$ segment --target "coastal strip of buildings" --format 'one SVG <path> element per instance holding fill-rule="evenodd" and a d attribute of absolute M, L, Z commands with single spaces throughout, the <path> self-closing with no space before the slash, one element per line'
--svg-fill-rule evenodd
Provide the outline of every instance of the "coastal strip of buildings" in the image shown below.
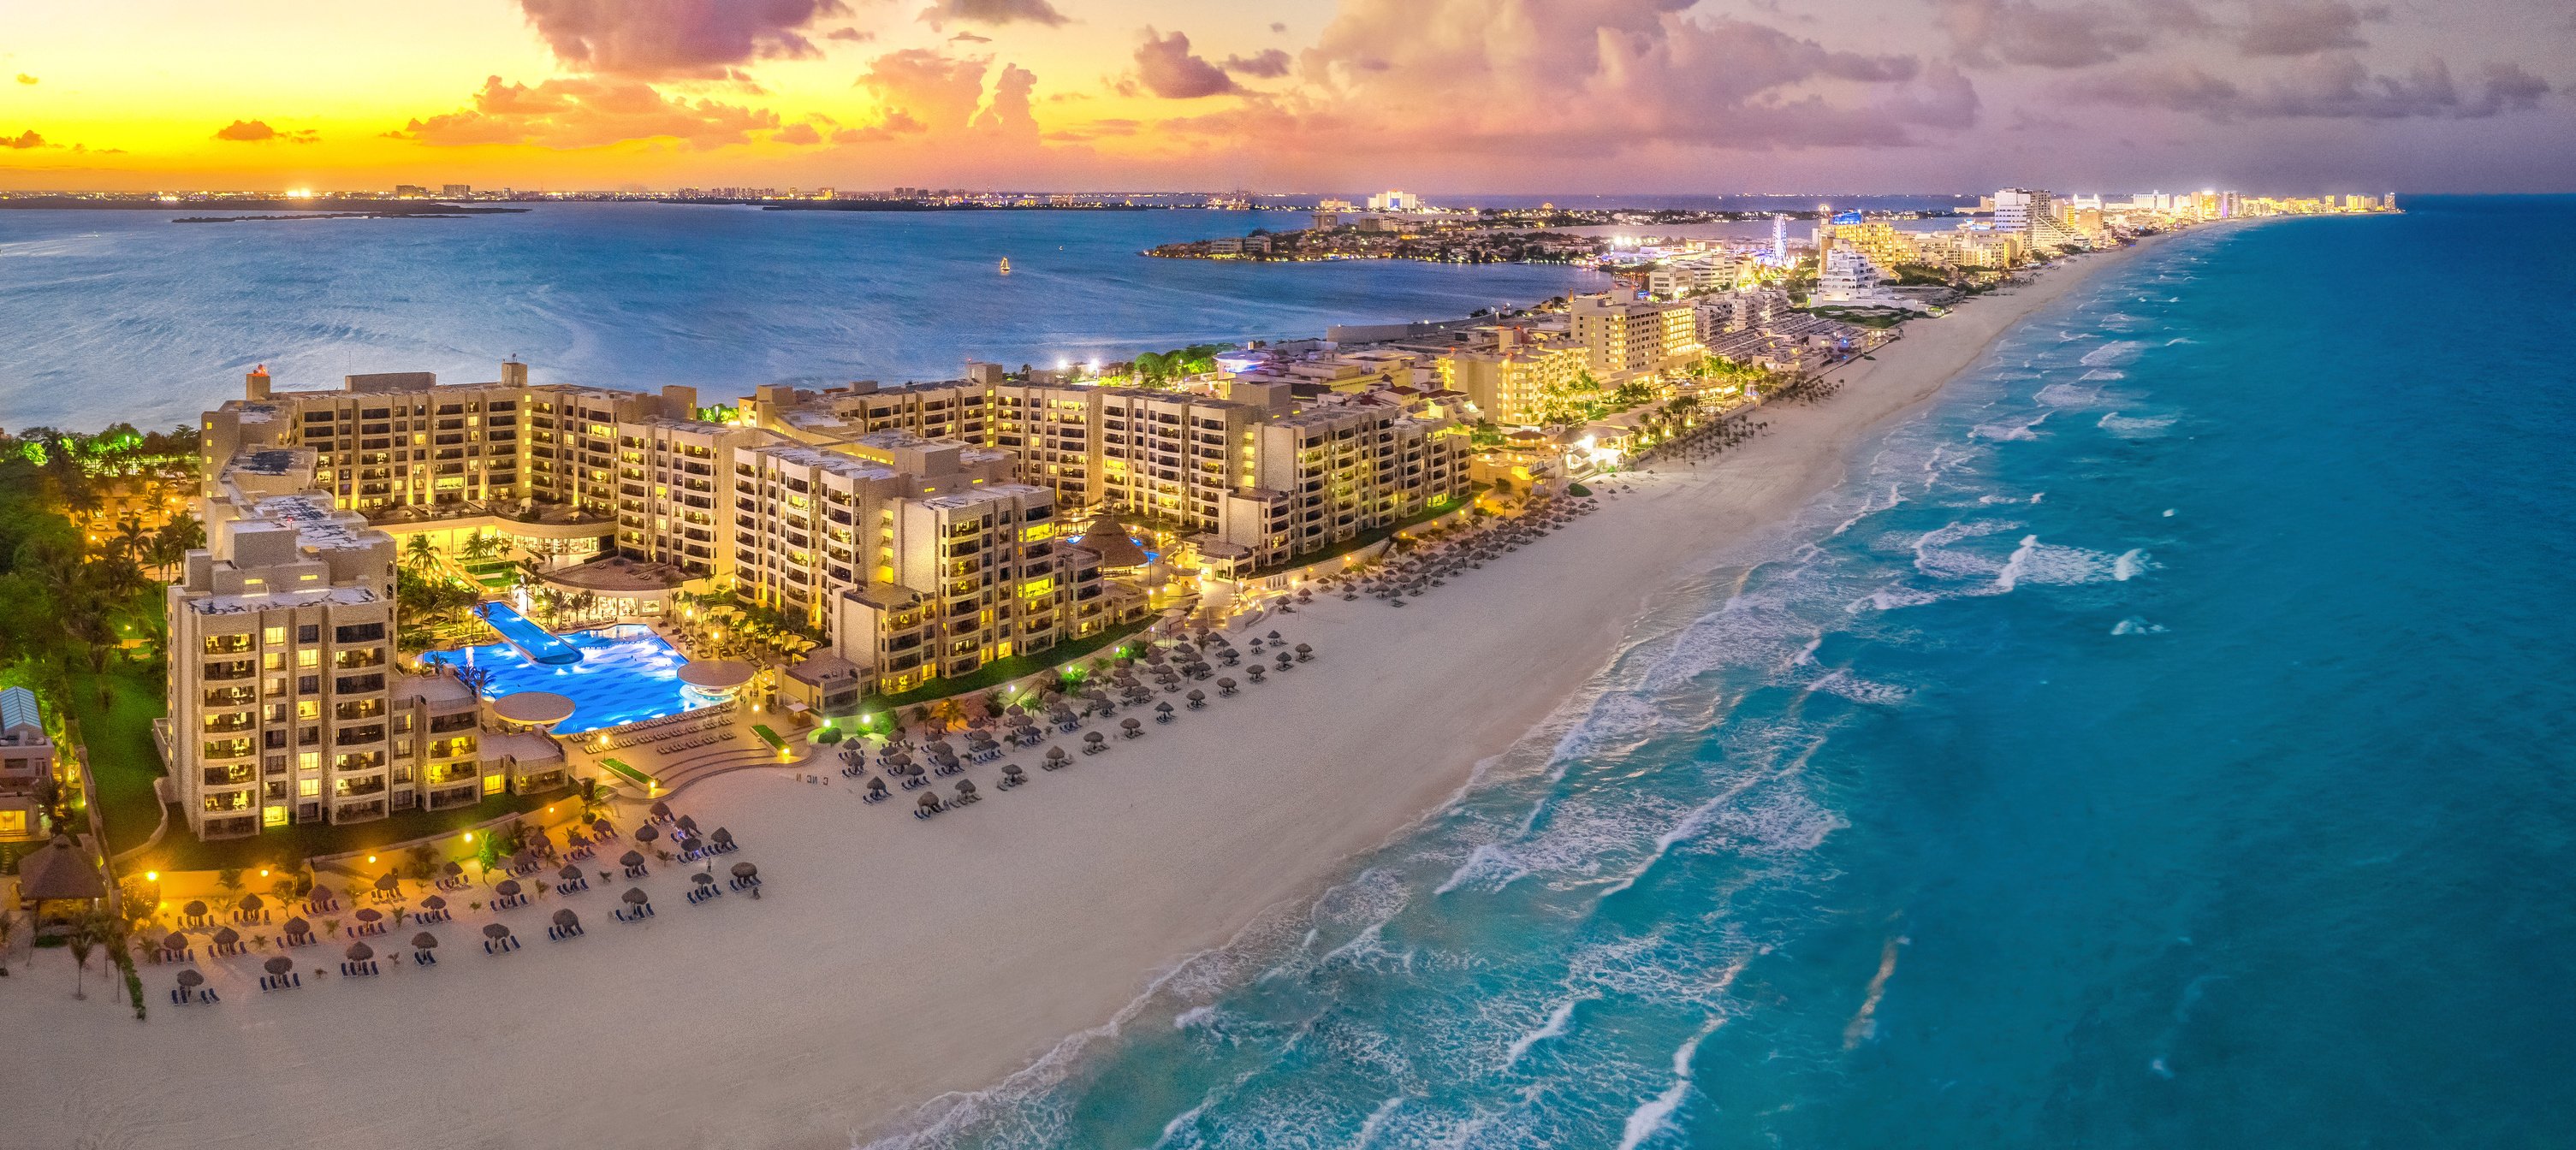
<path fill-rule="evenodd" d="M 524 365 L 505 363 L 497 381 L 444 385 L 425 372 L 350 376 L 338 390 L 280 390 L 263 370 L 246 376 L 244 396 L 204 415 L 201 495 L 208 540 L 166 592 L 172 649 L 163 747 L 192 832 L 215 839 L 293 823 L 355 822 L 566 785 L 564 752 L 547 734 L 497 723 L 454 675 L 403 673 L 396 657 L 398 566 L 412 536 L 452 554 L 472 535 L 490 535 L 577 586 L 596 559 L 618 559 L 617 614 L 652 618 L 677 590 L 726 587 L 827 639 L 788 679 L 822 687 L 815 709 L 828 711 L 1102 632 L 1152 609 L 1132 529 L 1156 546 L 1158 570 L 1231 580 L 1460 503 L 1470 492 L 1459 397 L 1410 387 L 1344 391 L 1251 373 L 1202 392 L 1131 389 L 1006 376 L 997 365 L 974 365 L 965 379 L 902 386 L 766 387 L 714 420 L 686 387 L 650 393 L 529 382 Z"/>

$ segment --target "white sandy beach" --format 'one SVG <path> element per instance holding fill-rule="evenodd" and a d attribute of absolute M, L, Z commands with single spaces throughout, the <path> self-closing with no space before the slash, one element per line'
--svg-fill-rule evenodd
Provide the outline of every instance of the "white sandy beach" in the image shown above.
<path fill-rule="evenodd" d="M 1636 492 L 1403 608 L 1334 599 L 1260 625 L 1316 647 L 1317 660 L 1055 773 L 1036 770 L 1037 752 L 1013 753 L 1033 781 L 1001 794 L 997 763 L 970 768 L 986 801 L 922 823 L 905 795 L 871 807 L 847 781 L 817 788 L 766 768 L 727 775 L 683 793 L 674 807 L 737 836 L 762 873 L 766 896 L 687 906 L 683 868 L 659 868 L 645 881 L 659 914 L 641 925 L 610 921 L 617 882 L 505 913 L 525 949 L 489 958 L 473 945 L 486 913 L 440 927 L 442 963 L 357 981 L 310 973 L 336 964 L 342 940 L 301 951 L 302 989 L 262 995 L 256 955 L 202 963 L 224 1002 L 170 1007 L 170 968 L 144 967 L 151 1020 L 136 1024 L 93 962 L 88 1002 L 74 1002 L 69 958 L 57 949 L 17 961 L 0 987 L 0 1146 L 135 1148 L 701 1146 L 837 1149 L 898 1124 L 935 1095 L 986 1087 L 1117 1012 L 1183 956 L 1222 943 L 1271 906 L 1312 893 L 1344 864 L 1454 794 L 1479 761 L 1504 750 L 1597 672 L 1650 600 L 1721 547 L 1782 519 L 1836 482 L 1872 430 L 1923 403 L 2015 321 L 2126 254 L 2084 257 L 2012 292 L 1973 300 L 1840 374 L 1848 386 L 1826 402 L 1764 412 L 1772 430 L 1699 470 L 1638 477 Z M 587 937 L 546 942 L 545 917 L 567 904 L 582 913 Z"/>

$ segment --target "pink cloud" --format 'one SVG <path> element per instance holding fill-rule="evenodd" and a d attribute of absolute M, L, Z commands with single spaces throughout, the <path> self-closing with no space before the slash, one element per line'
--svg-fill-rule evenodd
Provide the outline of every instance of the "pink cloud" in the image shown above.
<path fill-rule="evenodd" d="M 518 0 L 524 13 L 558 59 L 569 66 L 592 73 L 644 79 L 719 79 L 739 77 L 736 66 L 759 59 L 811 57 L 820 51 L 801 31 L 819 18 L 850 13 L 843 0 Z"/>
<path fill-rule="evenodd" d="M 1067 18 L 1046 0 L 936 0 L 921 12 L 918 19 L 938 29 L 951 22 L 988 24 L 1031 23 L 1047 26 L 1058 26 L 1068 22 Z"/>
<path fill-rule="evenodd" d="M 1235 91 L 1235 83 L 1225 70 L 1192 53 L 1189 38 L 1178 30 L 1164 37 L 1148 26 L 1144 31 L 1144 40 L 1134 53 L 1137 81 L 1146 90 L 1159 97 L 1178 99 L 1194 99 Z"/>

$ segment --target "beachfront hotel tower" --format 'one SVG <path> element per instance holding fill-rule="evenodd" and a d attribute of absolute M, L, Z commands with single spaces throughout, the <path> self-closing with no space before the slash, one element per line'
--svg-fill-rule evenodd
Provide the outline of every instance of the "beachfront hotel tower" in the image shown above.
<path fill-rule="evenodd" d="M 178 803 L 201 838 L 234 837 L 290 822 L 300 800 L 318 819 L 345 813 L 351 821 L 385 814 L 391 789 L 388 685 L 392 675 L 395 542 L 318 488 L 317 454 L 305 449 L 267 448 L 228 460 L 214 478 L 215 494 L 201 501 L 209 546 L 186 555 L 182 577 L 167 588 L 169 711 L 162 738 Z"/>

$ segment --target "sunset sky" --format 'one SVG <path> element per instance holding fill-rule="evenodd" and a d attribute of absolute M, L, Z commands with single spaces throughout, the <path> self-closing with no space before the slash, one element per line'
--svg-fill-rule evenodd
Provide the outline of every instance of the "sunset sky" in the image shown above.
<path fill-rule="evenodd" d="M 2576 191 L 2576 11 L 2563 0 L 2137 0 L 626 0 L 91 0 L 8 0 L 0 31 L 0 188 L 383 188 L 397 182 L 567 190 L 708 185 L 1341 191 L 1388 186 L 1440 192 L 1947 191 L 2018 182 L 2109 189 L 2227 185 L 2253 190 Z"/>

